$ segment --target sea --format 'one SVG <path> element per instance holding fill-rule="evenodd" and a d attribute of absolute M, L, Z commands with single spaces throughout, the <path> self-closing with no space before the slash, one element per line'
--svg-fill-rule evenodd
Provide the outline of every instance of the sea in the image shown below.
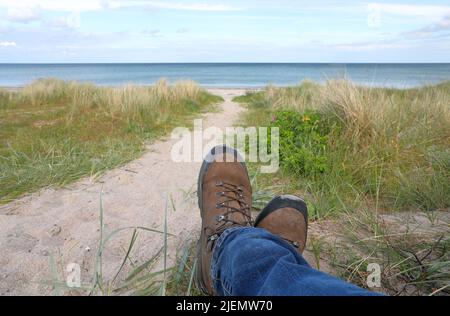
<path fill-rule="evenodd" d="M 148 63 L 94 64 L 0 64 L 0 87 L 21 87 L 41 78 L 55 78 L 85 82 L 89 82 L 104 86 L 118 86 L 126 84 L 151 85 L 161 78 L 165 78 L 171 83 L 180 80 L 193 80 L 207 88 L 261 88 L 270 84 L 278 86 L 296 85 L 305 80 L 310 80 L 321 83 L 335 79 L 349 79 L 359 84 L 374 87 L 385 87 L 408 88 L 434 84 L 450 79 L 450 63 L 418 63 L 414 64 L 406 63 L 350 63 L 346 64 L 330 63 Z"/>

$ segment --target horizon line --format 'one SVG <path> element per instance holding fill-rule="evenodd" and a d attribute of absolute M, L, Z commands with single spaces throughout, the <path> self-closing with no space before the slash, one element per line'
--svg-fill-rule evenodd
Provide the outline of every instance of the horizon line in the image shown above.
<path fill-rule="evenodd" d="M 450 61 L 446 62 L 0 62 L 0 65 L 75 65 L 102 64 L 107 65 L 116 64 L 125 64 L 123 65 L 131 64 L 153 64 L 157 65 L 184 64 L 245 64 L 450 64 Z"/>

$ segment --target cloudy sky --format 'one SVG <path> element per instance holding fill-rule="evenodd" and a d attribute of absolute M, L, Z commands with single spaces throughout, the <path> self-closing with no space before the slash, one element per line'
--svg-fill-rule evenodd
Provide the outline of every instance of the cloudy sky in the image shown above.
<path fill-rule="evenodd" d="M 167 0 L 163 1 L 127 0 L 0 0 L 0 63 L 17 62 L 350 62 L 450 62 L 450 4 L 448 0 L 412 1 L 395 0 L 383 2 L 346 1 L 258 0 L 218 0 L 214 1 L 192 0 Z"/>

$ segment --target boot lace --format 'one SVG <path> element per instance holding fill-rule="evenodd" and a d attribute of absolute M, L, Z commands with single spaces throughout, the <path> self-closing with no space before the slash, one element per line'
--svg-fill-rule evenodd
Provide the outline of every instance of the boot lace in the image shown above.
<path fill-rule="evenodd" d="M 251 208 L 245 201 L 243 188 L 244 187 L 225 182 L 219 181 L 215 185 L 223 190 L 216 193 L 218 200 L 216 207 L 218 209 L 224 208 L 227 210 L 222 214 L 216 217 L 216 221 L 217 225 L 210 227 L 206 227 L 207 232 L 208 242 L 214 243 L 226 229 L 231 228 L 229 227 L 253 226 L 253 222 L 251 216 Z M 232 219 L 231 215 L 238 213 L 242 214 L 244 218 L 244 222 L 238 222 Z M 234 202 L 237 202 L 237 206 L 229 205 Z M 224 201 L 219 202 L 220 198 Z"/>

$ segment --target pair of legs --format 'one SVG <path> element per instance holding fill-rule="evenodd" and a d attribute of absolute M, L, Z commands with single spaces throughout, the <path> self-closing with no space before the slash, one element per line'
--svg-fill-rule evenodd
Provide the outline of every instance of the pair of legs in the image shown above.
<path fill-rule="evenodd" d="M 198 183 L 198 196 L 202 219 L 202 229 L 198 247 L 198 255 L 196 277 L 197 284 L 206 293 L 213 295 L 253 296 L 262 295 L 378 295 L 314 269 L 302 257 L 307 237 L 307 207 L 302 199 L 292 196 L 281 196 L 273 198 L 253 222 L 251 215 L 252 191 L 246 167 L 236 150 L 225 146 L 217 146 L 210 151 L 201 168 Z"/>

